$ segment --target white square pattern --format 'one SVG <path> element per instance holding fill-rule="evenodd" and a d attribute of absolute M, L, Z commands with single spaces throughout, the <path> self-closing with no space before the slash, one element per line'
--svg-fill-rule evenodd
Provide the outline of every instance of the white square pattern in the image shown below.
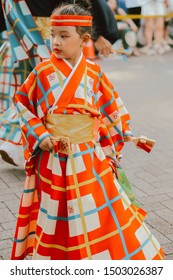
<path fill-rule="evenodd" d="M 32 205 L 33 198 L 34 194 L 34 191 L 30 192 L 23 192 L 22 207 L 27 207 L 31 205 Z M 35 183 L 35 175 L 31 175 L 29 178 L 27 175 L 25 182 L 25 188 L 23 189 L 27 190 L 31 190 L 34 189 Z"/>
<path fill-rule="evenodd" d="M 38 220 L 37 224 L 42 228 L 43 232 L 47 234 L 54 235 L 55 233 L 56 226 L 57 220 L 56 218 L 58 214 L 59 202 L 59 201 L 51 199 L 49 194 L 42 192 L 41 206 L 39 207 L 43 209 L 39 211 Z"/>
<path fill-rule="evenodd" d="M 142 250 L 145 256 L 146 260 L 152 260 L 156 254 L 160 247 L 160 245 L 154 236 L 152 236 L 150 240 L 144 246 Z M 146 230 L 141 226 L 136 232 L 135 234 L 137 238 L 141 245 L 149 238 L 150 232 L 147 228 L 146 225 L 144 225 L 146 229 Z"/>
<path fill-rule="evenodd" d="M 80 155 L 81 151 L 80 150 L 79 145 L 74 145 L 73 150 L 73 154 L 77 154 L 78 153 L 79 155 L 73 158 L 75 165 L 75 170 L 77 174 L 82 172 L 86 170 L 86 167 L 82 157 L 82 155 Z M 69 159 L 67 163 L 66 172 L 67 176 L 72 175 L 73 175 L 73 173 L 71 165 L 71 161 Z"/>
<path fill-rule="evenodd" d="M 47 166 L 48 169 L 52 170 L 52 174 L 59 176 L 62 176 L 62 171 L 59 159 L 55 157 L 54 156 L 52 153 L 50 153 Z"/>
<path fill-rule="evenodd" d="M 83 224 L 82 226 L 82 221 L 84 218 L 84 224 L 85 222 L 87 232 L 89 232 L 96 229 L 100 227 L 100 225 L 99 216 L 97 212 L 90 213 L 87 215 L 85 215 L 86 212 L 91 211 L 96 209 L 95 201 L 94 200 L 92 195 L 90 194 L 87 195 L 82 197 L 81 198 L 82 209 L 81 209 L 84 214 L 84 217 L 81 217 L 80 214 L 78 199 L 75 199 L 67 201 L 68 213 L 69 218 L 71 216 L 80 215 L 74 218 L 76 219 L 69 220 L 69 228 L 70 236 L 76 236 L 84 233 Z"/>

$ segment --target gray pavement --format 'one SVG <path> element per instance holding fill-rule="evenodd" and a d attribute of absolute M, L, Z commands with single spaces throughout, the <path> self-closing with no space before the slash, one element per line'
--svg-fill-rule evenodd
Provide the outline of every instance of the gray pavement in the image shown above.
<path fill-rule="evenodd" d="M 144 57 L 132 57 L 126 62 L 113 56 L 109 58 L 97 61 L 115 86 L 131 115 L 133 131 L 136 136 L 143 135 L 156 140 L 156 144 L 150 154 L 136 148 L 132 143 L 127 143 L 123 151 L 123 157 L 121 163 L 126 172 L 127 176 L 132 184 L 137 198 L 140 202 L 142 207 L 148 212 L 146 222 L 161 244 L 165 253 L 165 259 L 173 259 L 173 51 L 162 56 Z M 19 199 L 22 191 L 25 176 L 24 171 L 5 163 L 0 157 L 0 259 L 7 260 L 9 259 L 16 217 L 19 204 Z"/>

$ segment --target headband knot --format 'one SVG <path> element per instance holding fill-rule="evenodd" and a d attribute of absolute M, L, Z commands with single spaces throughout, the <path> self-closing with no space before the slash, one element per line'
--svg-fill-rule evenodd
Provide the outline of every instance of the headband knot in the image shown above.
<path fill-rule="evenodd" d="M 92 16 L 78 15 L 51 15 L 50 20 L 51 18 L 51 23 L 50 21 L 51 26 L 92 26 Z"/>

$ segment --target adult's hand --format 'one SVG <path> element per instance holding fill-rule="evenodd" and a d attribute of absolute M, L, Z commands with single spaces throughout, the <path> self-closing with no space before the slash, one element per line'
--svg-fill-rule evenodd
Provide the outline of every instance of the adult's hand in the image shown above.
<path fill-rule="evenodd" d="M 107 56 L 114 53 L 114 51 L 110 42 L 102 36 L 99 36 L 97 40 L 96 42 L 95 40 L 95 46 L 99 53 L 105 56 Z"/>

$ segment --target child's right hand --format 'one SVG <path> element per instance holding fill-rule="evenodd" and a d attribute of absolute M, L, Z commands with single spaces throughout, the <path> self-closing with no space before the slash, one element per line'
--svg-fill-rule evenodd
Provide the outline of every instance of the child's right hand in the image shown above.
<path fill-rule="evenodd" d="M 51 151 L 49 150 L 53 149 L 54 146 L 50 138 L 51 137 L 46 137 L 40 144 L 39 146 L 42 150 L 47 151 Z"/>
<path fill-rule="evenodd" d="M 132 142 L 133 141 L 133 137 L 129 135 L 125 136 L 124 137 L 124 142 Z"/>

